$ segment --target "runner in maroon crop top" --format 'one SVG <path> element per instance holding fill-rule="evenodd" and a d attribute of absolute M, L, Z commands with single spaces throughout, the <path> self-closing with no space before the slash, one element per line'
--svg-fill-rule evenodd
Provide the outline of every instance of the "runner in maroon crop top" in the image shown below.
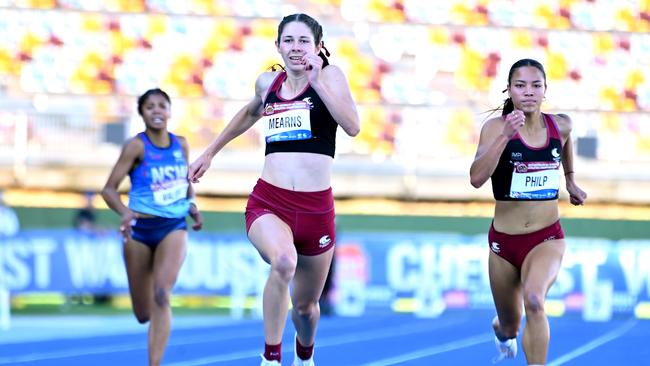
<path fill-rule="evenodd" d="M 490 283 L 497 313 L 493 323 L 499 359 L 515 357 L 517 352 L 516 339 L 522 316 L 522 300 L 526 316 L 522 345 L 529 365 L 542 365 L 546 363 L 550 331 L 544 308 L 545 298 L 558 273 L 565 248 L 564 234 L 560 225 L 557 199 L 563 174 L 572 205 L 582 205 L 588 196 L 574 182 L 572 142 L 570 138 L 571 119 L 563 114 L 542 114 L 540 108 L 546 89 L 546 76 L 542 65 L 535 60 L 523 59 L 513 64 L 509 72 L 507 89 L 509 97 L 504 104 L 502 116 L 488 120 L 482 128 L 475 159 L 470 170 L 471 184 L 478 189 L 490 178 L 496 203 L 494 217 L 488 234 Z"/>
<path fill-rule="evenodd" d="M 339 125 L 350 137 L 359 133 L 359 118 L 345 77 L 340 68 L 329 64 L 323 52 L 322 29 L 316 20 L 304 14 L 294 14 L 284 18 L 279 25 L 276 46 L 286 66 L 282 72 L 265 72 L 257 78 L 255 96 L 232 120 L 216 139 L 190 167 L 189 176 L 194 183 L 207 171 L 213 158 L 227 143 L 247 130 L 258 120 L 263 124 L 266 143 L 266 156 L 262 174 L 249 198 L 246 210 L 246 226 L 249 239 L 271 268 L 263 296 L 265 348 L 261 365 L 280 365 L 281 343 L 290 297 L 293 305 L 291 315 L 296 330 L 294 366 L 313 365 L 313 350 L 316 328 L 320 313 L 318 302 L 329 270 L 336 238 L 334 228 L 334 201 L 330 186 L 336 131 Z M 289 295 L 289 282 L 293 282 L 292 290 Z"/>

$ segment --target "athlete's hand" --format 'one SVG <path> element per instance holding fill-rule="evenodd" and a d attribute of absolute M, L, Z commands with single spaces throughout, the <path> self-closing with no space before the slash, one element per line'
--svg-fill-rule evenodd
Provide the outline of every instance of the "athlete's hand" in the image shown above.
<path fill-rule="evenodd" d="M 211 164 L 211 158 L 204 153 L 191 164 L 189 168 L 188 176 L 188 180 L 193 183 L 199 183 L 199 180 L 209 168 Z"/>
<path fill-rule="evenodd" d="M 575 183 L 572 178 L 568 178 L 566 183 L 566 187 L 569 194 L 570 203 L 574 205 L 583 205 L 587 198 L 587 194 L 580 188 Z"/>
<path fill-rule="evenodd" d="M 509 139 L 513 137 L 518 130 L 524 126 L 525 120 L 525 116 L 523 111 L 515 109 L 512 112 L 505 116 L 505 122 L 502 133 L 505 136 Z"/>
<path fill-rule="evenodd" d="M 193 219 L 194 223 L 192 226 L 193 230 L 196 231 L 201 230 L 203 224 L 203 220 L 202 215 L 199 210 L 197 206 L 194 204 L 190 204 L 190 208 L 189 213 L 191 218 Z"/>
<path fill-rule="evenodd" d="M 121 221 L 119 229 L 123 237 L 124 242 L 130 241 L 132 233 L 132 226 L 138 218 L 138 215 L 132 211 L 129 211 L 123 214 L 121 218 Z"/>
<path fill-rule="evenodd" d="M 302 59 L 302 62 L 305 67 L 305 70 L 308 76 L 309 83 L 313 85 L 314 83 L 318 82 L 322 68 L 323 63 L 323 59 L 317 54 L 305 54 Z"/>

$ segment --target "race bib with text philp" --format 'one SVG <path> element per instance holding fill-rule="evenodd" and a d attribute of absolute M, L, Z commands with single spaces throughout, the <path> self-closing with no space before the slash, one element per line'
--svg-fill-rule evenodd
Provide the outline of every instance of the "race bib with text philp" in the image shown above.
<path fill-rule="evenodd" d="M 560 178 L 559 169 L 560 162 L 522 162 L 515 164 L 510 187 L 510 198 L 529 199 L 534 200 L 555 198 L 558 194 L 560 183 Z"/>

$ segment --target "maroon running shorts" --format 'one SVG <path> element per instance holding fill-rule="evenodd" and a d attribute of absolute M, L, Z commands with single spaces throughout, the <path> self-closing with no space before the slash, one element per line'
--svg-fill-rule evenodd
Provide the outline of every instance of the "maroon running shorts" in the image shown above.
<path fill-rule="evenodd" d="M 509 262 L 520 271 L 525 258 L 532 249 L 538 245 L 546 241 L 560 239 L 564 238 L 564 233 L 559 220 L 547 227 L 531 233 L 514 235 L 502 233 L 495 230 L 493 224 L 491 225 L 488 236 L 488 243 L 491 251 Z"/>
<path fill-rule="evenodd" d="M 259 178 L 249 197 L 245 213 L 247 234 L 253 222 L 258 218 L 266 214 L 274 214 L 289 226 L 292 232 L 295 246 L 298 254 L 312 256 L 323 253 L 333 247 L 336 241 L 334 200 L 331 187 L 323 191 L 305 192 L 294 191 L 277 187 Z"/>

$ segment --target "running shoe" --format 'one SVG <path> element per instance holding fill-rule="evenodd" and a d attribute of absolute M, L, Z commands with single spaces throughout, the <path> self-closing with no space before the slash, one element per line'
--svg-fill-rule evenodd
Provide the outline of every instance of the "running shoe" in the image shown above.
<path fill-rule="evenodd" d="M 498 355 L 493 359 L 493 363 L 496 363 L 504 359 L 511 359 L 516 357 L 517 351 L 517 343 L 516 338 L 507 339 L 506 341 L 502 341 L 498 339 L 495 334 L 494 340 L 498 353 Z"/>
<path fill-rule="evenodd" d="M 517 351 L 517 342 L 516 337 L 505 340 L 507 341 L 502 341 L 495 335 L 499 330 L 499 325 L 498 316 L 495 316 L 492 321 L 492 326 L 495 333 L 494 339 L 498 354 L 493 360 L 493 363 L 497 363 L 504 359 L 511 359 L 516 357 Z"/>
<path fill-rule="evenodd" d="M 263 355 L 261 355 L 262 361 L 260 366 L 281 366 L 281 363 L 278 361 L 274 360 L 268 361 L 270 360 L 265 359 Z"/>
<path fill-rule="evenodd" d="M 292 366 L 315 366 L 315 364 L 313 360 L 313 352 L 311 357 L 307 360 L 302 360 L 297 354 L 296 348 L 297 334 L 294 337 L 294 360 Z"/>

